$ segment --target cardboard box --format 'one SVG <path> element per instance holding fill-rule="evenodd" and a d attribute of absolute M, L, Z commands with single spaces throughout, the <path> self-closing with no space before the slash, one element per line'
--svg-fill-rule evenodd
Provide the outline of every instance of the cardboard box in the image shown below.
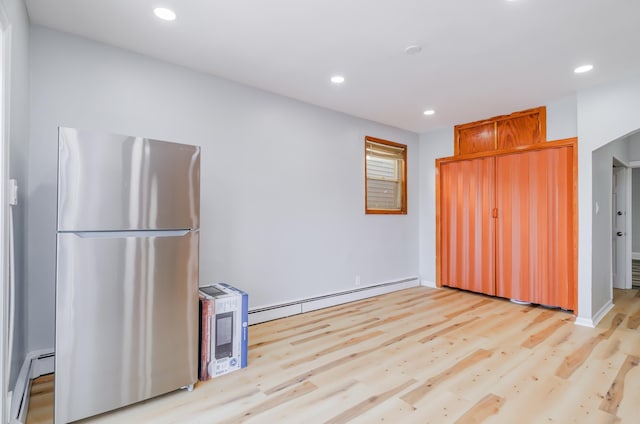
<path fill-rule="evenodd" d="M 200 347 L 199 380 L 204 381 L 247 366 L 248 362 L 247 350 L 248 346 L 248 294 L 228 284 L 220 283 L 202 287 L 199 291 L 200 303 Z"/>

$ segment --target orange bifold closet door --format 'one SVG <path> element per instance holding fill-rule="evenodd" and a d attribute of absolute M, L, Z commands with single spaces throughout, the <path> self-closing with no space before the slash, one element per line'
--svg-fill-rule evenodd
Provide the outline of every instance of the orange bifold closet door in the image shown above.
<path fill-rule="evenodd" d="M 574 282 L 575 275 L 573 249 L 573 146 L 563 146 L 500 156 L 496 158 L 496 200 L 498 212 L 496 227 L 496 295 L 503 297 L 540 304 L 557 306 L 574 310 Z"/>
<path fill-rule="evenodd" d="M 496 160 L 492 157 L 481 158 L 440 163 L 439 171 L 440 191 L 441 259 L 441 285 L 495 295 L 495 275 L 494 252 L 495 243 L 493 211 L 495 195 L 494 178 Z"/>

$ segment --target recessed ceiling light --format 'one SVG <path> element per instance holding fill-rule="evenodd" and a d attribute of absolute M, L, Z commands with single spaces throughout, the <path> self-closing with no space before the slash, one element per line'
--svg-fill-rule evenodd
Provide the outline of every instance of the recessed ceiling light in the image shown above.
<path fill-rule="evenodd" d="M 345 80 L 346 79 L 342 76 L 340 75 L 335 75 L 330 78 L 331 82 L 335 84 L 340 84 L 344 82 Z"/>
<path fill-rule="evenodd" d="M 154 9 L 154 14 L 159 18 L 168 21 L 172 21 L 176 19 L 176 13 L 171 10 L 167 8 L 159 7 Z"/>
<path fill-rule="evenodd" d="M 428 109 L 424 111 L 423 114 L 428 116 L 433 115 L 435 114 L 435 110 L 431 109 Z"/>
<path fill-rule="evenodd" d="M 573 72 L 577 74 L 584 73 L 591 71 L 593 69 L 593 65 L 589 64 L 587 64 L 575 68 Z"/>

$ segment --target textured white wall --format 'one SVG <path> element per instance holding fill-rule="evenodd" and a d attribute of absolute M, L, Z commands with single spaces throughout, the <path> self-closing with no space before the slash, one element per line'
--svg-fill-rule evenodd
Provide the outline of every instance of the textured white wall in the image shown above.
<path fill-rule="evenodd" d="M 9 168 L 10 178 L 18 180 L 19 190 L 18 205 L 13 207 L 14 216 L 16 296 L 15 323 L 13 353 L 11 366 L 10 387 L 13 387 L 19 370 L 25 357 L 27 345 L 27 318 L 26 263 L 25 257 L 26 247 L 26 225 L 25 221 L 26 213 L 27 163 L 29 124 L 29 20 L 23 0 L 0 0 L 10 25 L 9 35 L 10 39 L 10 49 L 8 56 L 11 67 L 9 74 L 9 84 L 8 91 L 10 103 L 9 112 Z"/>
<path fill-rule="evenodd" d="M 572 94 L 552 101 L 546 105 L 547 109 L 547 140 L 551 141 L 556 140 L 575 137 L 577 136 L 577 96 Z"/>
<path fill-rule="evenodd" d="M 420 274 L 423 281 L 428 284 L 435 284 L 436 280 L 436 174 L 435 159 L 454 155 L 453 142 L 453 127 L 439 130 L 425 133 L 420 136 L 420 191 L 421 195 L 420 214 Z"/>
<path fill-rule="evenodd" d="M 418 276 L 418 135 L 295 101 L 66 34 L 35 27 L 32 31 L 32 86 L 29 191 L 29 345 L 30 350 L 53 346 L 56 181 L 56 127 L 66 126 L 151 137 L 202 146 L 201 199 L 201 284 L 225 281 L 238 286 L 250 293 L 250 307 L 267 305 L 354 288 L 356 275 L 366 285 Z M 408 216 L 364 215 L 364 140 L 365 134 L 408 144 Z"/>
<path fill-rule="evenodd" d="M 628 144 L 629 157 L 629 161 L 634 162 L 640 162 L 640 132 L 634 132 L 634 133 L 625 138 Z"/>

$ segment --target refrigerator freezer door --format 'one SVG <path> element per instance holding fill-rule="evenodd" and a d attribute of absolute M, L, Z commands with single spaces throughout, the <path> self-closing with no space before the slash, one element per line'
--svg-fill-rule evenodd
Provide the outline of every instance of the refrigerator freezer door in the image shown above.
<path fill-rule="evenodd" d="M 181 236 L 169 231 L 167 237 L 157 233 L 149 237 L 135 237 L 128 233 L 119 238 L 115 232 L 108 237 L 82 237 L 73 233 L 59 233 L 57 237 L 57 254 L 55 389 L 55 423 L 62 423 L 77 420 L 120 407 L 197 382 L 198 338 L 198 231 L 190 231 Z"/>
<path fill-rule="evenodd" d="M 107 231 L 199 228 L 199 199 L 200 147 L 134 137 L 104 134 L 69 128 L 59 128 L 58 198 L 58 231 Z"/>

